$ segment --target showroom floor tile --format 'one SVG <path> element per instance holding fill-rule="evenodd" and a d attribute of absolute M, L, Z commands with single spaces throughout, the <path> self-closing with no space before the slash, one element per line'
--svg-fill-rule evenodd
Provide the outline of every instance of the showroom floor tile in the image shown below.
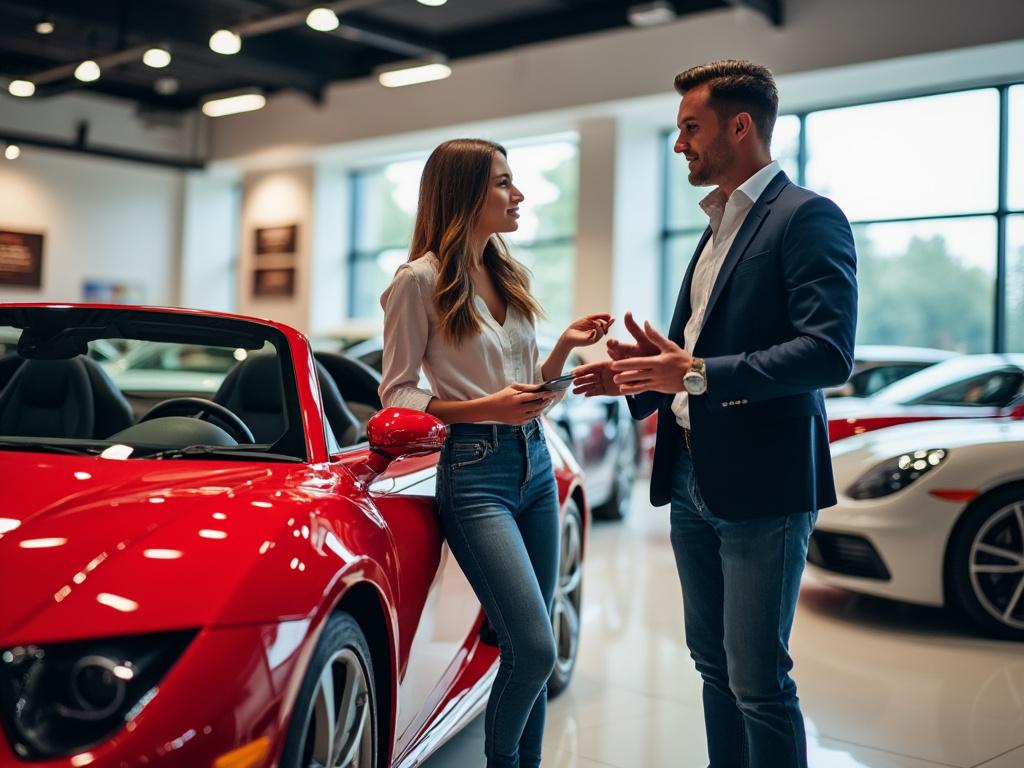
<path fill-rule="evenodd" d="M 811 768 L 1024 768 L 1024 645 L 992 641 L 973 636 L 940 611 L 860 597 L 827 587 L 806 577 L 791 646 L 808 735 Z M 553 768 L 703 768 L 707 760 L 698 677 L 684 645 L 678 582 L 668 538 L 667 511 L 648 506 L 645 487 L 639 487 L 631 516 L 625 523 L 597 523 L 591 531 L 585 574 L 582 645 L 572 686 L 549 705 L 543 765 Z M 425 768 L 473 768 L 484 766 L 482 717 L 478 719 L 425 763 Z"/>

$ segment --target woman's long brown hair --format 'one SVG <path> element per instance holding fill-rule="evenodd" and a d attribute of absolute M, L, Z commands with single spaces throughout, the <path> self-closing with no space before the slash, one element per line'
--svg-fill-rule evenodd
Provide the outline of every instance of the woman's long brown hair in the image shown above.
<path fill-rule="evenodd" d="M 439 261 L 439 275 L 433 298 L 442 332 L 452 343 L 459 344 L 468 336 L 480 332 L 482 319 L 474 304 L 474 292 L 471 276 L 474 255 L 471 250 L 471 239 L 492 182 L 491 177 L 493 157 L 496 151 L 507 157 L 507 151 L 499 144 L 479 139 L 458 139 L 443 143 L 434 150 L 428 159 L 421 178 L 418 206 L 409 260 L 414 261 L 432 251 Z M 530 292 L 528 270 L 511 256 L 502 238 L 494 234 L 485 246 L 482 263 L 489 271 L 497 291 L 510 308 L 516 308 L 533 322 L 544 313 Z"/>

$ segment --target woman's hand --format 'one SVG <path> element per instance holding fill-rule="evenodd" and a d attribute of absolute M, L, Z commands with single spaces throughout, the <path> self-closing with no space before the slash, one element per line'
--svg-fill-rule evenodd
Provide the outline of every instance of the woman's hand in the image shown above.
<path fill-rule="evenodd" d="M 516 425 L 526 423 L 539 416 L 555 397 L 555 393 L 538 389 L 538 385 L 513 384 L 486 398 L 488 402 L 488 416 L 487 420 Z"/>
<path fill-rule="evenodd" d="M 560 340 L 570 347 L 588 346 L 594 343 L 606 335 L 610 327 L 614 322 L 614 318 L 609 314 L 602 313 L 583 316 L 571 323 L 561 335 Z"/>

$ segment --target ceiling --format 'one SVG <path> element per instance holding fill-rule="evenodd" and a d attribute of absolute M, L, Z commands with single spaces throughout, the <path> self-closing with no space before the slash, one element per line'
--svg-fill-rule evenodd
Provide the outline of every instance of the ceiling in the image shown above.
<path fill-rule="evenodd" d="M 650 0 L 450 0 L 440 7 L 429 7 L 414 0 L 343 0 L 321 3 L 336 10 L 342 26 L 330 33 L 313 31 L 304 24 L 305 14 L 317 5 L 299 0 L 0 0 L 0 78 L 33 80 L 36 84 L 36 99 L 74 90 L 96 92 L 135 101 L 143 111 L 186 110 L 195 107 L 205 96 L 255 86 L 269 94 L 285 89 L 298 90 L 319 101 L 327 84 L 370 76 L 381 66 L 412 59 L 442 56 L 450 61 L 540 42 L 629 26 L 627 10 Z M 664 0 L 679 16 L 737 5 L 753 7 L 777 24 L 781 23 L 781 0 Z M 209 50 L 208 37 L 219 28 L 233 29 L 243 37 L 240 53 L 226 56 Z M 141 63 L 141 51 L 156 43 L 166 46 L 174 58 L 168 67 L 156 70 Z M 99 62 L 103 77 L 91 84 L 74 79 L 73 68 L 87 58 Z M 44 36 L 36 31 L 37 23 L 52 20 L 54 31 Z M 164 93 L 156 89 L 163 78 Z"/>

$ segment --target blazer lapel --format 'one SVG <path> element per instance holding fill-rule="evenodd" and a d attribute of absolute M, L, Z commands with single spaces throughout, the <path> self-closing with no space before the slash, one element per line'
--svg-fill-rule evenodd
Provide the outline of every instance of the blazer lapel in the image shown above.
<path fill-rule="evenodd" d="M 712 233 L 709 226 L 704 232 L 697 246 L 685 273 L 679 293 L 670 325 L 668 338 L 679 343 L 682 339 L 685 325 L 689 318 L 692 310 L 690 298 L 691 294 L 692 281 L 696 265 Z"/>
<path fill-rule="evenodd" d="M 770 210 L 770 205 L 790 181 L 784 172 L 780 171 L 772 180 L 747 215 L 721 266 L 705 311 L 705 325 L 732 272 L 752 241 Z"/>

